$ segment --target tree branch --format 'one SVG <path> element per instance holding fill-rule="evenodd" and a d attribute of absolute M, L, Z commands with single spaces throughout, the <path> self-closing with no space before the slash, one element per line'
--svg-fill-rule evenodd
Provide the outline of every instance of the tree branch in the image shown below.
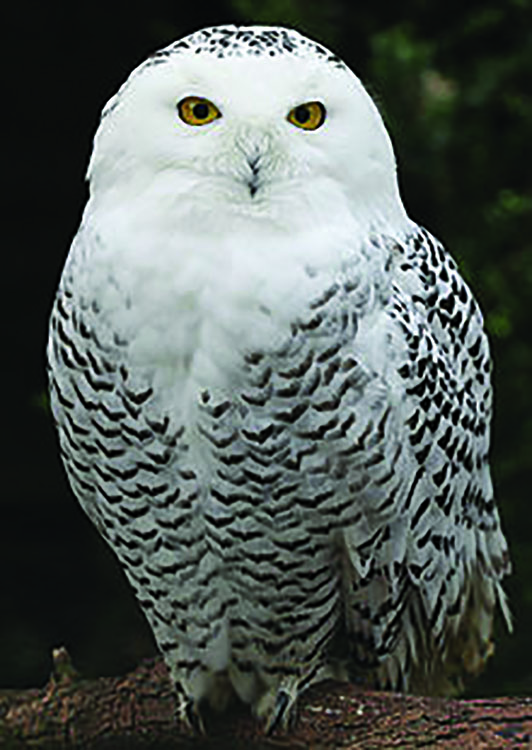
<path fill-rule="evenodd" d="M 502 698 L 464 701 L 406 696 L 392 693 L 364 691 L 355 686 L 329 682 L 320 684 L 303 695 L 300 704 L 298 721 L 292 731 L 276 733 L 272 738 L 264 737 L 258 724 L 242 707 L 220 717 L 209 717 L 209 736 L 205 738 L 192 737 L 187 729 L 176 721 L 174 696 L 165 666 L 160 660 L 147 661 L 125 677 L 84 680 L 78 678 L 64 649 L 59 649 L 54 654 L 54 673 L 44 689 L 0 691 L 0 747 L 6 750 L 83 747 L 89 750 L 113 749 L 144 750 L 150 748 L 179 750 L 188 748 L 245 750 L 304 750 L 313 749 L 377 750 L 381 748 L 456 748 L 476 750 L 480 748 L 523 748 L 532 746 L 532 698 Z"/>

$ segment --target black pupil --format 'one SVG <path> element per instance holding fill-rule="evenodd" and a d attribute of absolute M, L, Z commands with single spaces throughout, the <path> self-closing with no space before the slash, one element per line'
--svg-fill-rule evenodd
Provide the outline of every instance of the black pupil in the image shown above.
<path fill-rule="evenodd" d="M 207 104 L 201 102 L 195 104 L 192 108 L 192 112 L 195 118 L 199 120 L 206 119 L 209 114 L 209 108 Z"/>
<path fill-rule="evenodd" d="M 309 120 L 311 115 L 308 107 L 304 105 L 300 105 L 295 109 L 294 113 L 294 117 L 297 122 L 301 124 L 305 124 Z"/>

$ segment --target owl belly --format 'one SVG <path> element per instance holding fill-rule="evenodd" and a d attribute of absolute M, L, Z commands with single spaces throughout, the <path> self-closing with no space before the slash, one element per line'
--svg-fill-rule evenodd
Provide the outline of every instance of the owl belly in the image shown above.
<path fill-rule="evenodd" d="M 336 412 L 344 398 L 346 407 L 350 398 L 346 384 L 352 376 L 352 368 L 342 367 L 342 341 L 333 349 L 322 344 L 319 338 L 310 336 L 304 329 L 290 333 L 273 352 L 249 351 L 240 357 L 238 372 L 231 379 L 233 389 L 228 388 L 221 373 L 192 392 L 195 466 L 200 467 L 202 540 L 211 566 L 207 575 L 197 566 L 194 585 L 212 602 L 216 601 L 218 624 L 214 633 L 212 617 L 204 620 L 210 636 L 204 635 L 205 649 L 194 652 L 210 672 L 228 670 L 237 692 L 246 700 L 255 701 L 258 683 L 269 684 L 269 674 L 291 674 L 311 677 L 326 662 L 327 648 L 340 618 L 340 546 L 336 541 L 350 505 L 348 478 L 340 452 L 348 444 L 352 417 Z"/>
<path fill-rule="evenodd" d="M 324 628 L 335 615 L 338 588 L 338 566 L 327 523 L 323 524 L 323 503 L 333 495 L 330 489 L 319 495 L 317 482 L 303 482 L 298 469 L 301 461 L 300 448 L 289 432 L 277 430 L 272 418 L 254 408 L 245 409 L 239 400 L 218 399 L 205 389 L 199 397 L 198 418 L 193 430 L 197 435 L 191 458 L 198 481 L 198 494 L 189 523 L 196 530 L 201 552 L 199 560 L 196 550 L 187 552 L 192 564 L 176 586 L 196 590 L 196 597 L 191 597 L 189 607 L 193 620 L 201 618 L 204 646 L 195 653 L 212 671 L 227 669 L 231 664 L 239 669 L 251 664 L 257 666 L 283 660 L 294 662 L 294 653 L 314 626 L 318 635 L 324 636 Z"/>

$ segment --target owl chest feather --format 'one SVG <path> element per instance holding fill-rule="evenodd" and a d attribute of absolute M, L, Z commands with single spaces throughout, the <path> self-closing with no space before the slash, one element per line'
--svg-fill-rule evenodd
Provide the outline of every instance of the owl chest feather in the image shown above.
<path fill-rule="evenodd" d="M 110 327 L 129 343 L 128 356 L 131 366 L 157 372 L 185 392 L 191 379 L 199 387 L 211 383 L 234 388 L 240 357 L 253 351 L 272 352 L 282 348 L 289 339 L 292 326 L 308 314 L 309 305 L 339 278 L 354 278 L 360 284 L 361 257 L 357 247 L 356 235 L 338 237 L 334 227 L 310 228 L 300 231 L 294 238 L 289 231 L 262 232 L 260 226 L 244 224 L 240 232 L 221 233 L 216 240 L 199 232 L 179 233 L 174 240 L 171 230 L 144 243 L 142 231 L 128 226 L 121 238 L 113 223 L 113 234 L 108 237 L 107 226 L 103 224 L 101 244 L 88 239 L 94 257 L 80 269 L 89 296 L 96 296 Z M 97 279 L 91 270 L 97 265 L 100 269 Z M 112 255 L 106 248 L 109 242 L 113 247 Z"/>

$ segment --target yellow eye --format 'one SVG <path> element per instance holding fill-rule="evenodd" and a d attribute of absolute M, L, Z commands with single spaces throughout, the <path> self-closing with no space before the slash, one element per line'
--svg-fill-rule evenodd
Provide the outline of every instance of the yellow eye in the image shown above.
<path fill-rule="evenodd" d="M 209 100 L 201 97 L 193 96 L 187 96 L 178 103 L 177 107 L 180 118 L 187 124 L 195 126 L 199 126 L 207 124 L 222 116 L 218 108 Z"/>
<path fill-rule="evenodd" d="M 324 105 L 320 102 L 314 101 L 299 105 L 291 110 L 286 119 L 295 126 L 305 130 L 315 130 L 321 126 L 325 120 L 326 116 L 326 111 Z"/>

